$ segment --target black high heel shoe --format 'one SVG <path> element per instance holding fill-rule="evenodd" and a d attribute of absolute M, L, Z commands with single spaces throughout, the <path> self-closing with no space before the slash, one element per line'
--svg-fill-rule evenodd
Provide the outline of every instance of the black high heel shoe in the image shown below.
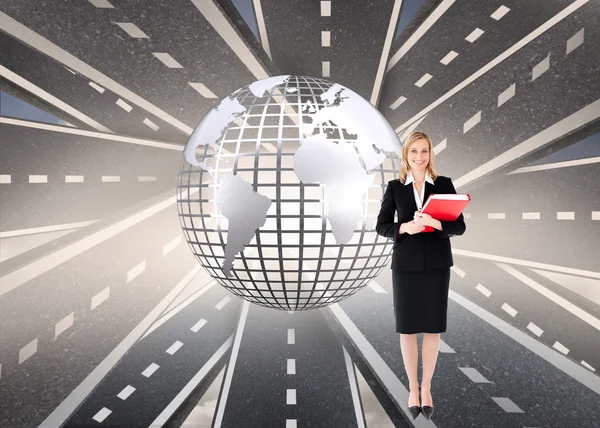
<path fill-rule="evenodd" d="M 429 406 L 425 405 L 427 406 L 422 406 L 421 410 L 424 416 L 429 421 L 434 411 L 434 406 Z"/>
<path fill-rule="evenodd" d="M 419 406 L 413 406 L 409 407 L 409 409 L 414 421 L 417 418 L 421 411 L 421 407 Z M 420 400 L 420 385 L 419 387 L 419 402 Z"/>

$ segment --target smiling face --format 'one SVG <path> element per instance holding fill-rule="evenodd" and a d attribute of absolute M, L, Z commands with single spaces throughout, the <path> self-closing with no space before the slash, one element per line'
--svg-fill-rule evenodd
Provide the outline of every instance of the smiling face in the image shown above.
<path fill-rule="evenodd" d="M 425 171 L 429 162 L 429 144 L 427 140 L 423 138 L 414 141 L 411 145 L 408 152 L 408 162 L 411 170 L 426 172 Z"/>

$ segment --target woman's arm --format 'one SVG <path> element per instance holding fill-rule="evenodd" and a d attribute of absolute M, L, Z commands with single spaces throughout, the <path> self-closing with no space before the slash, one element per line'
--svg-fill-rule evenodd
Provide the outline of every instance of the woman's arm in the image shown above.
<path fill-rule="evenodd" d="M 464 221 L 464 217 L 462 213 L 461 213 L 456 220 L 452 221 L 435 220 L 440 224 L 433 227 L 437 230 L 435 231 L 439 237 L 448 238 L 452 236 L 456 236 L 461 235 L 466 231 L 466 225 Z M 448 178 L 449 182 L 449 189 L 448 193 L 456 194 L 457 193 L 454 187 L 450 178 Z"/>
<path fill-rule="evenodd" d="M 401 223 L 397 222 L 394 222 L 395 204 L 391 186 L 392 180 L 388 184 L 382 200 L 380 211 L 377 219 L 376 232 L 381 236 L 391 238 L 395 240 L 398 239 Z"/>

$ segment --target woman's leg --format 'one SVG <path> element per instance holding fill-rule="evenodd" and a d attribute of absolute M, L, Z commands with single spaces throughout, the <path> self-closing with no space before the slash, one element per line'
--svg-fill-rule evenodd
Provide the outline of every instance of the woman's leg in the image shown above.
<path fill-rule="evenodd" d="M 409 382 L 410 395 L 408 405 L 409 407 L 419 405 L 419 398 L 418 367 L 418 351 L 417 334 L 400 334 L 400 344 L 405 368 Z"/>
<path fill-rule="evenodd" d="M 430 391 L 432 378 L 436 367 L 440 341 L 440 333 L 424 333 L 422 345 L 422 358 L 423 370 L 421 388 L 422 405 L 432 406 L 433 405 Z"/>

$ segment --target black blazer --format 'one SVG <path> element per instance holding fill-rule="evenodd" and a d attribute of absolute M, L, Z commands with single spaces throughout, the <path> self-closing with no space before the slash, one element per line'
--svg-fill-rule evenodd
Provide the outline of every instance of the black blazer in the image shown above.
<path fill-rule="evenodd" d="M 456 221 L 441 221 L 443 231 L 423 232 L 412 235 L 405 233 L 398 235 L 401 224 L 413 220 L 417 207 L 414 196 L 413 184 L 405 185 L 398 179 L 388 182 L 377 221 L 376 230 L 378 234 L 394 240 L 391 269 L 395 271 L 412 271 L 438 269 L 453 266 L 450 237 L 463 234 L 467 230 L 462 212 Z M 424 202 L 430 194 L 440 194 L 457 193 L 449 177 L 437 176 L 433 185 L 425 181 Z M 394 210 L 398 211 L 398 222 L 394 222 Z"/>

